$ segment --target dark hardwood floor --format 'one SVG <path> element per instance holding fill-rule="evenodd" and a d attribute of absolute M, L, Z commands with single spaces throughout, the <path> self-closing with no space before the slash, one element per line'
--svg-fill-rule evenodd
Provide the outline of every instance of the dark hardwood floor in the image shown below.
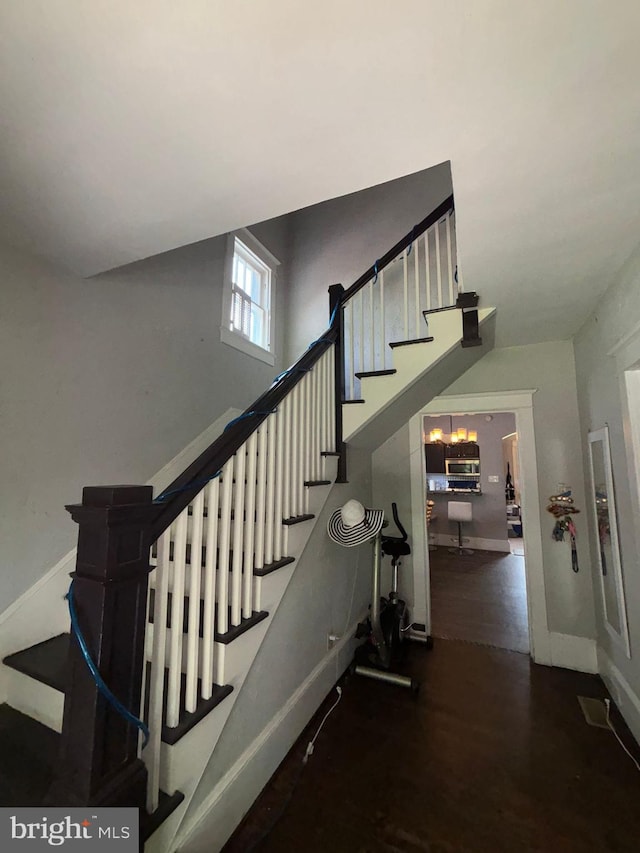
<path fill-rule="evenodd" d="M 225 848 L 223 853 L 292 853 L 506 853 L 636 853 L 640 847 L 640 775 L 610 732 L 586 725 L 576 695 L 605 696 L 605 690 L 598 677 L 534 665 L 526 655 L 462 642 L 439 640 L 432 652 L 413 644 L 405 670 L 423 681 L 417 701 L 404 690 L 353 676 L 345 682 L 343 698 L 318 737 L 308 765 L 300 772 L 306 745 L 336 695 L 330 695 Z M 280 812 L 282 816 L 262 839 Z M 631 737 L 618 720 L 625 737 Z"/>
<path fill-rule="evenodd" d="M 430 552 L 431 602 L 431 630 L 434 637 L 464 640 L 522 652 L 529 652 L 529 642 L 524 557 L 492 551 L 477 551 L 472 555 L 451 554 L 446 547 L 439 547 L 436 551 Z"/>

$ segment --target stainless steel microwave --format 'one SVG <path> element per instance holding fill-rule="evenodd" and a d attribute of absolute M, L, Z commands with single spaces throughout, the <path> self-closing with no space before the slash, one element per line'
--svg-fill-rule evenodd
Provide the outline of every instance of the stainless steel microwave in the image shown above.
<path fill-rule="evenodd" d="M 448 477 L 454 477 L 458 475 L 471 475 L 480 476 L 480 459 L 454 458 L 445 459 L 445 472 Z"/>

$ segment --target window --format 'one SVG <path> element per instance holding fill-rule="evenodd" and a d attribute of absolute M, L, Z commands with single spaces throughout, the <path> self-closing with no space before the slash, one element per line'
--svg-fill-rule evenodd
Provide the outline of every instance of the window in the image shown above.
<path fill-rule="evenodd" d="M 275 286 L 275 270 L 279 262 L 247 230 L 229 236 L 227 264 L 227 283 L 223 308 L 223 320 L 221 328 L 222 341 L 268 363 L 273 364 L 273 318 L 272 308 Z"/>

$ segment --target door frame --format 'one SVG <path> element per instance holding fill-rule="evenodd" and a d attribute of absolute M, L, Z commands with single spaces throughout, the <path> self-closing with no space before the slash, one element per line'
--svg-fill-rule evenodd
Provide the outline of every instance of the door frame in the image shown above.
<path fill-rule="evenodd" d="M 521 477 L 521 503 L 524 538 L 528 620 L 531 658 L 537 663 L 551 664 L 551 640 L 547 619 L 547 609 L 542 547 L 542 531 L 533 410 L 534 388 L 516 391 L 486 392 L 458 395 L 443 395 L 435 398 L 410 420 L 411 486 L 412 507 L 421 507 L 420 512 L 412 512 L 412 532 L 414 547 L 414 618 L 416 622 L 424 621 L 426 633 L 430 634 L 431 619 L 428 538 L 425 509 L 427 499 L 424 460 L 422 419 L 424 415 L 445 414 L 457 415 L 512 412 L 515 416 Z"/>

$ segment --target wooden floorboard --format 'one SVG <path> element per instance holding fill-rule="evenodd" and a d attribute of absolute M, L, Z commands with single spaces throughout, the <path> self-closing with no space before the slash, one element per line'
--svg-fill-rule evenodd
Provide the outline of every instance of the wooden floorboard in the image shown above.
<path fill-rule="evenodd" d="M 423 681 L 416 701 L 405 690 L 354 676 L 345 681 L 343 698 L 321 732 L 308 765 L 299 772 L 306 745 L 336 695 L 330 695 L 226 847 L 223 853 L 245 853 L 254 849 L 263 853 L 328 853 L 603 853 L 638 853 L 640 833 L 640 775 L 610 732 L 586 725 L 576 695 L 602 696 L 606 693 L 599 677 L 534 665 L 527 655 L 463 642 L 439 640 L 431 653 L 422 645 L 412 645 L 405 671 Z"/>
<path fill-rule="evenodd" d="M 471 555 L 451 554 L 445 547 L 439 547 L 430 553 L 431 599 L 431 632 L 434 637 L 464 640 L 522 652 L 529 652 L 529 645 L 525 569 L 524 557 L 499 552 L 477 551 Z"/>

